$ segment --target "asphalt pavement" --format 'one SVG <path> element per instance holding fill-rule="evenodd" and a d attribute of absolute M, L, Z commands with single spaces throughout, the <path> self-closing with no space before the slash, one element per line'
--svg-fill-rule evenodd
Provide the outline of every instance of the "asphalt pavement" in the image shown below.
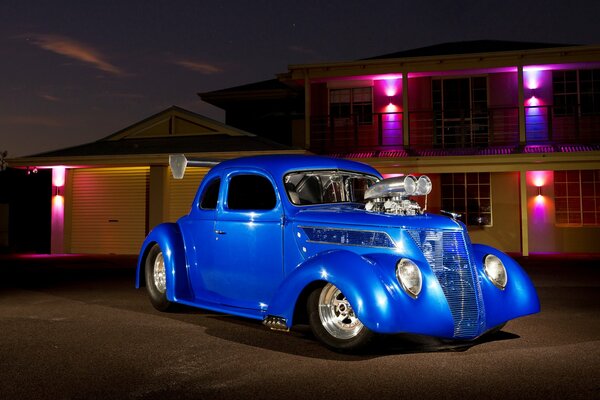
<path fill-rule="evenodd" d="M 184 307 L 175 313 L 160 313 L 152 308 L 144 290 L 134 289 L 135 258 L 112 256 L 0 256 L 0 399 L 419 399 L 423 398 L 448 399 L 600 399 L 600 256 L 583 255 L 566 257 L 548 255 L 519 259 L 534 281 L 542 304 L 542 313 L 512 321 L 498 334 L 468 345 L 443 344 L 388 336 L 363 354 L 347 355 L 331 352 L 315 340 L 305 326 L 289 333 L 271 332 L 258 322 Z"/>

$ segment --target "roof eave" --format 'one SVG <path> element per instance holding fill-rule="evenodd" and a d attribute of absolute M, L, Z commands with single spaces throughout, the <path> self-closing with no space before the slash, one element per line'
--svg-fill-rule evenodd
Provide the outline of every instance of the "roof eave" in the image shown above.
<path fill-rule="evenodd" d="M 554 48 L 510 51 L 434 56 L 375 59 L 328 63 L 306 64 L 296 64 L 288 66 L 291 79 L 303 79 L 307 76 L 311 78 L 342 76 L 353 76 L 359 74 L 379 74 L 405 72 L 428 72 L 461 69 L 467 66 L 478 68 L 486 68 L 516 66 L 553 63 L 596 62 L 600 61 L 600 45 L 585 45 L 580 46 L 552 47 Z"/>
<path fill-rule="evenodd" d="M 169 154 L 165 153 L 157 154 L 115 155 L 79 156 L 61 157 L 24 157 L 5 160 L 10 168 L 26 168 L 28 167 L 49 168 L 56 166 L 63 166 L 72 168 L 91 167 L 98 167 L 111 166 L 111 167 L 160 165 L 164 166 L 168 165 L 168 160 Z M 242 155 L 239 151 L 229 151 L 225 152 L 194 152 L 186 153 L 186 156 L 197 158 L 212 159 L 222 160 L 236 158 Z M 243 152 L 243 156 L 248 156 L 272 154 L 308 154 L 307 151 L 299 149 L 288 149 L 284 150 L 265 150 L 247 151 Z"/>

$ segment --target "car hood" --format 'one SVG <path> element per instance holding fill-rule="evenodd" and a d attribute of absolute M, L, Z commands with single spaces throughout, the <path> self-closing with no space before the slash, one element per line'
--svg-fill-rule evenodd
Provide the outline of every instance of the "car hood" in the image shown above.
<path fill-rule="evenodd" d="M 404 216 L 371 212 L 365 210 L 360 205 L 329 205 L 327 206 L 314 206 L 304 207 L 296 212 L 290 219 L 294 222 L 300 225 L 321 226 L 346 226 L 392 228 L 434 229 L 447 230 L 463 230 L 461 223 L 444 216 L 433 214 L 426 214 L 415 216 Z"/>

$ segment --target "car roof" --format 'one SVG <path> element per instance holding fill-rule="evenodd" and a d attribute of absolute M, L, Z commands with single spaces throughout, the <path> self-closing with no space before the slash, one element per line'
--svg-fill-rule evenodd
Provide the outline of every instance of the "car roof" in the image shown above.
<path fill-rule="evenodd" d="M 307 155 L 284 155 L 268 155 L 244 157 L 228 160 L 220 163 L 214 167 L 211 173 L 219 173 L 223 170 L 227 169 L 246 168 L 258 168 L 269 172 L 275 179 L 279 179 L 290 172 L 298 170 L 345 170 L 359 172 L 373 175 L 382 178 L 377 170 L 366 164 L 343 159 L 319 156 Z"/>

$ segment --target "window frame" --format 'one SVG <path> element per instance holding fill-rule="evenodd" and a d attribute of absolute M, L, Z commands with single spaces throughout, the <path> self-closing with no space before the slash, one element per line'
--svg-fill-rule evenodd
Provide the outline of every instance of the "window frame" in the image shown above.
<path fill-rule="evenodd" d="M 441 174 L 441 193 L 440 197 L 442 208 L 446 211 L 454 212 L 461 215 L 460 220 L 466 225 L 470 227 L 493 227 L 493 203 L 492 174 L 489 172 L 459 172 L 455 173 L 445 173 Z M 489 215 L 489 221 L 486 223 L 471 223 L 473 214 L 480 218 L 485 215 Z M 476 212 L 468 210 L 474 199 L 477 200 L 477 206 L 480 210 Z M 449 197 L 445 191 L 451 186 L 453 194 Z M 477 196 L 472 196 L 474 190 L 477 190 Z M 449 201 L 452 201 L 452 207 L 447 207 Z M 489 202 L 489 206 L 483 205 L 484 202 Z M 490 210 L 481 210 L 482 207 L 486 207 Z M 446 180 L 450 178 L 450 183 Z M 457 202 L 462 203 L 457 205 Z"/>
<path fill-rule="evenodd" d="M 333 121 L 342 120 L 347 120 L 351 119 L 356 121 L 359 125 L 373 125 L 374 121 L 374 111 L 373 86 L 360 86 L 356 87 L 328 88 L 328 104 L 330 117 Z M 369 101 L 359 101 L 354 96 L 359 97 L 360 91 L 369 90 Z M 339 97 L 348 97 L 348 101 L 333 101 Z M 341 93 L 346 91 L 349 93 L 344 95 Z M 347 108 L 347 112 L 343 111 Z"/>
<path fill-rule="evenodd" d="M 553 184 L 555 205 L 554 210 L 555 226 L 569 228 L 600 227 L 600 170 L 558 170 L 554 172 L 554 180 Z"/>
<path fill-rule="evenodd" d="M 443 147 L 457 148 L 486 146 L 489 141 L 489 117 L 488 113 L 490 100 L 489 75 L 469 75 L 467 76 L 435 77 L 431 78 L 431 107 L 436 127 L 434 134 L 434 144 Z M 450 108 L 445 103 L 446 91 L 452 88 L 444 86 L 448 82 L 455 81 L 459 84 L 461 80 L 467 81 L 468 89 L 468 115 L 455 115 L 458 110 Z M 460 137 L 455 137 L 446 133 L 447 129 L 456 129 L 456 123 L 462 123 L 468 123 L 468 134 Z M 452 143 L 452 140 L 459 140 L 459 143 Z M 447 139 L 451 140 L 446 143 Z"/>
<path fill-rule="evenodd" d="M 553 109 L 554 116 L 560 117 L 600 115 L 600 69 L 594 68 L 590 69 L 579 69 L 557 70 L 552 71 L 552 87 Z M 587 98 L 591 99 L 591 103 L 588 101 L 582 101 Z M 588 74 L 590 75 L 589 80 L 584 76 Z"/>

